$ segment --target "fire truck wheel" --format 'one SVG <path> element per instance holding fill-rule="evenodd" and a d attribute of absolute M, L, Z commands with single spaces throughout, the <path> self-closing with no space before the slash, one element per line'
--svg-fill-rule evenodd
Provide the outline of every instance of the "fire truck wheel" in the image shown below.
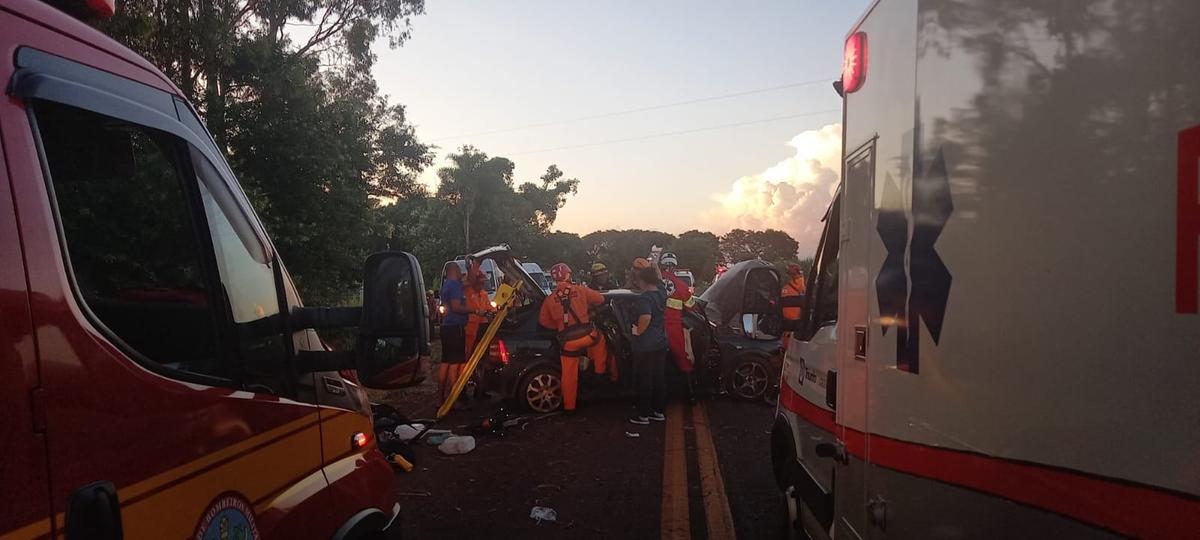
<path fill-rule="evenodd" d="M 735 358 L 727 378 L 728 392 L 737 398 L 750 401 L 762 400 L 770 384 L 770 375 L 771 371 L 768 366 L 768 360 L 756 354 L 744 354 Z"/>
<path fill-rule="evenodd" d="M 562 386 L 559 372 L 549 367 L 543 366 L 534 369 L 524 377 L 518 388 L 518 399 L 521 404 L 533 412 L 542 413 L 548 413 L 558 410 L 562 404 Z"/>

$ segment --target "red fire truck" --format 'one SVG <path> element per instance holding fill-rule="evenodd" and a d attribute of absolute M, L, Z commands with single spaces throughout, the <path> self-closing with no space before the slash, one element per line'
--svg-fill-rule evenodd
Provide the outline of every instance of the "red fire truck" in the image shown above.
<path fill-rule="evenodd" d="M 395 525 L 401 512 L 393 493 L 393 473 L 375 442 L 364 386 L 394 386 L 415 382 L 418 357 L 427 352 L 428 326 L 419 268 L 413 256 L 403 253 L 375 254 L 365 262 L 364 307 L 331 309 L 304 307 L 281 260 L 219 150 L 182 94 L 155 66 L 81 22 L 37 0 L 0 0 L 0 79 L 6 92 L 0 104 L 0 411 L 0 538 L 370 538 Z M 339 326 L 359 326 L 357 353 L 330 351 L 313 329 Z M 113 0 L 86 0 L 90 9 L 111 13 Z"/>
<path fill-rule="evenodd" d="M 1197 246 L 1200 242 L 1200 78 L 1193 55 L 1200 51 L 1200 3 L 1193 1 L 879 0 L 872 5 L 847 36 L 842 78 L 834 85 L 843 96 L 843 183 L 826 215 L 803 323 L 786 353 L 772 445 L 776 477 L 788 496 L 791 530 L 817 538 L 1186 538 L 1200 531 L 1200 329 Z"/>

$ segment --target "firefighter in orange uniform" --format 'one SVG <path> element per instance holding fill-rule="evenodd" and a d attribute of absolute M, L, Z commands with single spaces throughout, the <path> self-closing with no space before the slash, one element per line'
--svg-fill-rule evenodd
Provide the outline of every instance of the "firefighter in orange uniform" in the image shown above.
<path fill-rule="evenodd" d="M 539 315 L 539 322 L 542 326 L 557 330 L 560 348 L 561 375 L 564 410 L 569 414 L 576 409 L 580 357 L 587 356 L 593 361 L 597 375 L 607 372 L 607 350 L 604 337 L 590 319 L 589 308 L 603 304 L 604 300 L 600 294 L 584 285 L 570 283 L 571 268 L 563 262 L 551 267 L 550 274 L 555 283 L 555 290 L 543 302 Z"/>
<path fill-rule="evenodd" d="M 469 311 L 467 324 L 465 330 L 466 357 L 469 359 L 473 353 L 480 330 L 488 324 L 488 314 L 494 310 L 485 287 L 485 278 L 478 261 L 473 260 L 468 263 L 469 267 L 467 278 L 464 282 L 465 304 Z"/>
<path fill-rule="evenodd" d="M 788 281 L 783 286 L 781 292 L 782 317 L 788 322 L 788 328 L 782 337 L 783 345 L 786 350 L 790 342 L 793 332 L 791 328 L 801 319 L 803 302 L 806 295 L 806 286 L 803 272 L 800 265 L 792 263 L 787 266 Z"/>
<path fill-rule="evenodd" d="M 694 363 L 686 334 L 683 327 L 683 310 L 692 308 L 695 303 L 689 285 L 674 273 L 678 263 L 675 253 L 668 252 L 662 254 L 659 261 L 663 282 L 668 296 L 664 318 L 664 323 L 671 353 L 676 365 L 680 371 L 686 374 L 692 371 Z"/>

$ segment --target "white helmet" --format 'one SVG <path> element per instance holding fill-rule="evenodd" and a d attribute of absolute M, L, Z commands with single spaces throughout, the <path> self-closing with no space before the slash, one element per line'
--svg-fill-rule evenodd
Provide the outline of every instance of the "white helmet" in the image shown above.
<path fill-rule="evenodd" d="M 662 255 L 659 262 L 663 266 L 670 265 L 674 266 L 678 266 L 677 258 L 675 254 L 670 252 L 667 252 Z"/>

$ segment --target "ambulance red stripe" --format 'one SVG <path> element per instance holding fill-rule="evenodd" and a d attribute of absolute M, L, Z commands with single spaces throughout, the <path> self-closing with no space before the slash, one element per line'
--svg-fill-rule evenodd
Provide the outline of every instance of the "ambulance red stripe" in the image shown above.
<path fill-rule="evenodd" d="M 1144 485 L 1051 466 L 987 456 L 966 451 L 936 447 L 871 433 L 870 444 L 871 463 L 882 467 L 979 491 L 1052 512 L 1128 535 L 1146 538 L 1178 537 L 1182 532 L 1200 530 L 1200 500 L 1194 497 Z M 839 434 L 851 454 L 860 459 L 866 455 L 866 438 L 863 432 L 837 424 L 833 412 L 823 409 L 800 396 L 788 384 L 783 384 L 779 401 L 780 405 L 821 429 Z"/>

